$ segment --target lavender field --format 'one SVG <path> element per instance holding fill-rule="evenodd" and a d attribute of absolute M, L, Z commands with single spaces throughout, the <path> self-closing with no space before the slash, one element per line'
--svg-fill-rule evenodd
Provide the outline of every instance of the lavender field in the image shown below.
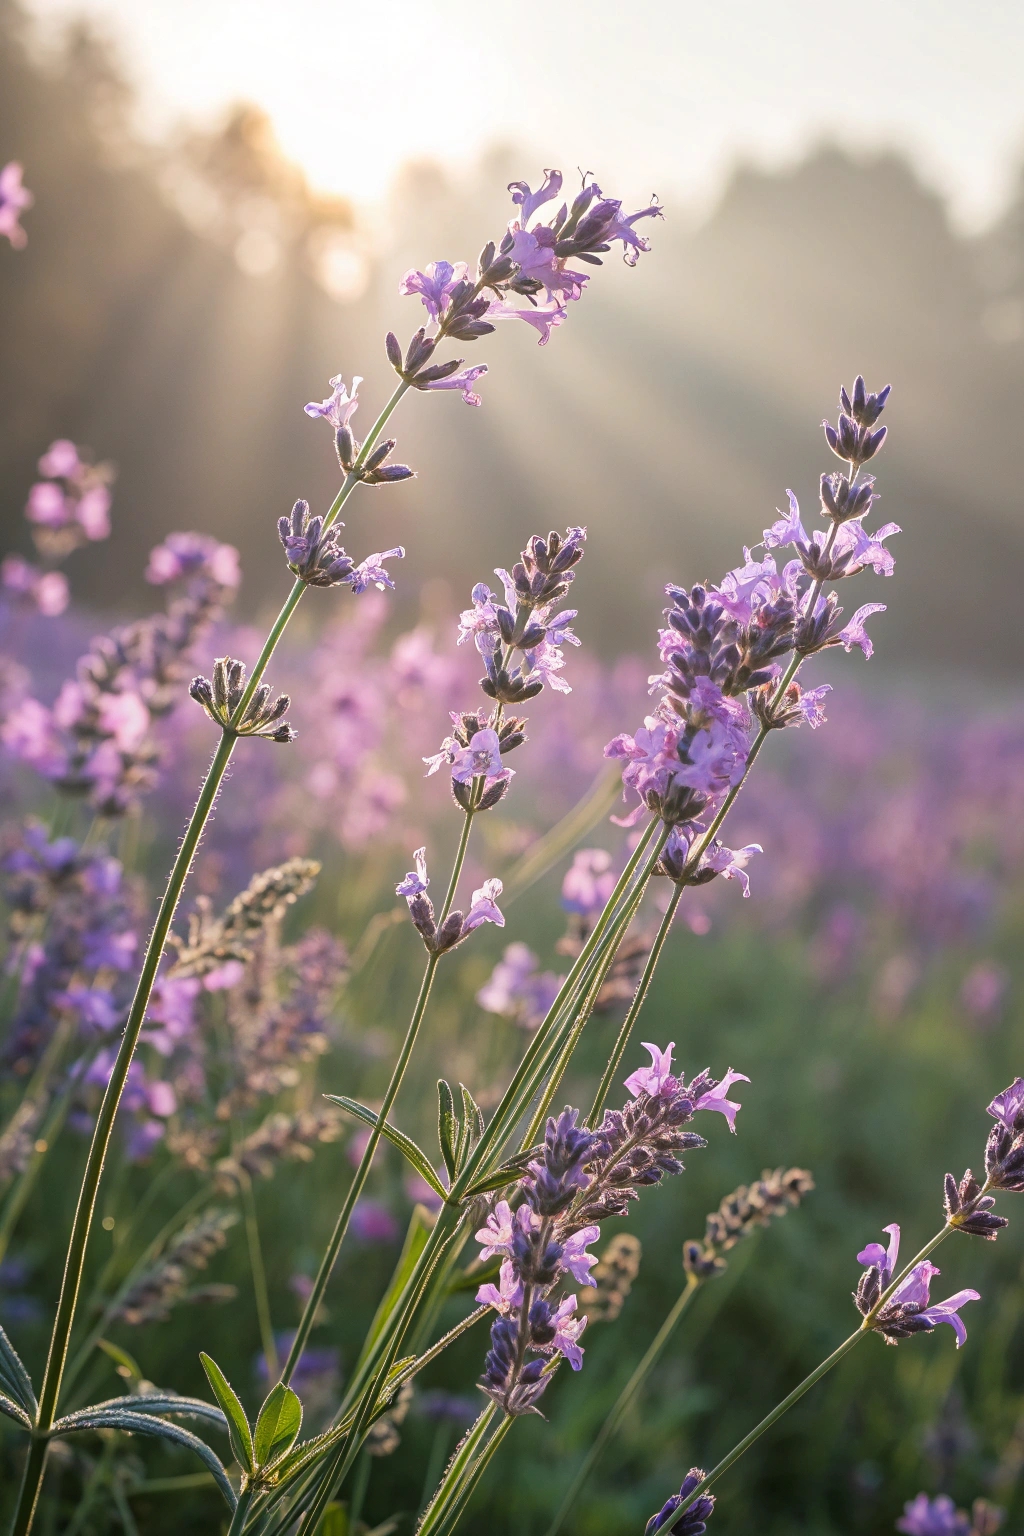
<path fill-rule="evenodd" d="M 0 369 L 4 528 L 0 600 L 0 1520 L 11 1533 L 234 1536 L 650 1535 L 991 1536 L 1024 1520 L 1024 1270 L 1014 1196 L 1024 1190 L 1024 1083 L 1019 1024 L 1024 973 L 1024 706 L 1013 661 L 1012 445 L 992 421 L 1019 394 L 1021 351 L 1011 320 L 1019 214 L 981 244 L 945 226 L 946 313 L 974 314 L 969 340 L 935 342 L 928 306 L 902 329 L 862 309 L 878 267 L 837 285 L 830 339 L 815 344 L 828 261 L 807 253 L 800 342 L 783 353 L 752 312 L 743 336 L 680 291 L 710 281 L 709 243 L 739 263 L 738 210 L 798 201 L 812 225 L 822 179 L 858 185 L 877 214 L 912 173 L 824 152 L 755 189 L 741 175 L 703 231 L 679 233 L 672 201 L 496 150 L 454 194 L 422 164 L 399 185 L 399 229 L 344 294 L 312 254 L 358 248 L 356 206 L 316 193 L 251 112 L 160 157 L 132 136 L 111 51 L 80 28 L 46 57 L 21 10 L 0 5 L 13 118 L 0 117 L 0 290 L 11 297 L 10 350 Z M 292 339 L 253 351 L 274 271 L 291 294 Z M 95 206 L 138 244 L 96 261 Z M 227 324 L 216 365 L 198 340 L 215 289 Z M 961 383 L 935 369 L 943 345 L 962 358 Z M 58 284 L 78 222 L 90 238 Z M 76 154 L 89 197 L 66 193 Z M 895 237 L 893 289 L 912 244 Z M 139 290 L 114 293 L 121 258 Z M 61 389 L 37 366 L 64 357 Z"/>

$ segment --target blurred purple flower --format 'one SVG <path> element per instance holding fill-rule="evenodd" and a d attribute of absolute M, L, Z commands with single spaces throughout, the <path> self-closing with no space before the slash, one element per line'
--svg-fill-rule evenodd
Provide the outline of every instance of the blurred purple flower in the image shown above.
<path fill-rule="evenodd" d="M 359 1242 L 366 1244 L 388 1244 L 397 1240 L 400 1230 L 397 1221 L 388 1208 L 380 1202 L 369 1198 L 358 1200 L 352 1212 L 351 1227 L 354 1238 Z"/>
<path fill-rule="evenodd" d="M 20 214 L 34 204 L 34 196 L 22 183 L 23 168 L 17 161 L 10 161 L 0 171 L 0 236 L 5 236 L 14 249 L 23 249 L 27 242 L 27 235 L 19 222 Z"/>
<path fill-rule="evenodd" d="M 956 1509 L 951 1498 L 946 1495 L 938 1495 L 933 1501 L 922 1491 L 915 1499 L 905 1504 L 903 1517 L 896 1522 L 896 1529 L 906 1536 L 970 1536 L 971 1523 L 969 1517 Z"/>

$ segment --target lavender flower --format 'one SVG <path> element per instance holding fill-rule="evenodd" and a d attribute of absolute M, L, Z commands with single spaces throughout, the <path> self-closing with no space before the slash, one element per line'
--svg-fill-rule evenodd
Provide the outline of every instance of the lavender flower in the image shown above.
<path fill-rule="evenodd" d="M 502 890 L 502 882 L 495 878 L 487 880 L 473 894 L 469 910 L 465 914 L 460 910 L 450 912 L 439 930 L 436 923 L 433 904 L 426 892 L 429 882 L 426 866 L 425 847 L 414 852 L 415 867 L 396 888 L 396 894 L 406 897 L 413 923 L 430 953 L 445 953 L 455 948 L 476 928 L 488 921 L 503 928 L 505 919 L 495 903 Z"/>
<path fill-rule="evenodd" d="M 905 1504 L 903 1517 L 896 1522 L 896 1529 L 906 1536 L 970 1536 L 971 1522 L 963 1512 L 956 1509 L 951 1498 L 946 1495 L 939 1495 L 932 1501 L 923 1491 L 913 1500 Z"/>
<path fill-rule="evenodd" d="M 309 586 L 330 587 L 346 583 L 357 596 L 373 584 L 381 590 L 395 586 L 383 563 L 386 559 L 403 558 L 405 552 L 402 546 L 371 555 L 357 566 L 340 544 L 341 522 L 325 530 L 322 517 L 311 517 L 307 501 L 297 500 L 289 518 L 279 518 L 278 530 L 290 569 Z"/>
<path fill-rule="evenodd" d="M 875 1313 L 869 1326 L 882 1334 L 887 1343 L 896 1344 L 901 1339 L 922 1331 L 932 1331 L 939 1323 L 947 1323 L 954 1329 L 958 1349 L 966 1339 L 966 1330 L 958 1310 L 969 1301 L 980 1299 L 979 1293 L 971 1289 L 962 1290 L 940 1303 L 930 1303 L 929 1294 L 931 1279 L 941 1271 L 927 1260 L 918 1264 L 879 1310 L 875 1312 L 882 1294 L 890 1285 L 897 1266 L 900 1241 L 900 1227 L 894 1223 L 884 1229 L 891 1236 L 887 1250 L 877 1243 L 870 1244 L 857 1255 L 858 1262 L 868 1266 L 858 1284 L 855 1299 L 858 1309 L 866 1319 Z"/>
<path fill-rule="evenodd" d="M 8 554 L 0 564 L 0 582 L 6 592 L 31 604 L 45 617 L 56 617 L 66 609 L 70 598 L 70 591 L 67 579 L 61 572 L 41 570 L 17 554 Z"/>
<path fill-rule="evenodd" d="M 591 921 L 603 910 L 616 884 L 616 876 L 612 868 L 611 854 L 602 849 L 584 849 L 576 852 L 571 866 L 564 876 L 561 893 L 561 905 L 566 912 Z"/>
<path fill-rule="evenodd" d="M 794 545 L 798 556 L 780 572 L 771 553 L 758 561 L 744 548 L 744 563 L 727 573 L 719 585 L 699 584 L 687 590 L 669 584 L 665 591 L 672 601 L 658 643 L 663 670 L 650 678 L 651 690 L 662 697 L 635 735 L 621 734 L 606 745 L 606 756 L 623 760 L 624 794 L 639 801 L 620 824 L 630 825 L 648 810 L 672 828 L 686 824 L 701 833 L 745 775 L 756 722 L 763 731 L 808 723 L 813 729 L 823 722 L 826 685 L 806 692 L 792 681 L 798 661 L 830 645 L 858 646 L 868 658 L 873 651 L 863 623 L 884 605 L 865 604 L 843 628 L 835 592 L 822 593 L 823 582 L 849 576 L 868 567 L 891 575 L 892 559 L 883 541 L 900 530 L 891 523 L 869 535 L 862 521 L 876 498 L 872 481 L 855 484 L 858 467 L 881 446 L 886 429 L 871 432 L 866 420 L 882 411 L 889 390 L 869 396 L 859 378 L 851 398 L 843 391 L 839 434 L 829 429 L 831 446 L 849 448 L 850 476 L 822 477 L 822 511 L 831 526 L 809 536 L 803 526 L 796 497 L 789 491 L 789 512 L 763 532 L 765 550 Z M 722 871 L 706 865 L 707 875 L 739 869 L 721 853 Z M 789 653 L 793 663 L 780 684 L 781 659 Z M 683 860 L 673 878 L 691 875 Z"/>
<path fill-rule="evenodd" d="M 329 379 L 332 394 L 320 403 L 310 402 L 304 406 L 305 413 L 311 417 L 326 420 L 337 431 L 346 428 L 359 403 L 357 396 L 362 377 L 354 376 L 350 395 L 345 385 L 343 378 L 340 374 Z"/>
<path fill-rule="evenodd" d="M 684 1080 L 672 1074 L 673 1041 L 663 1050 L 651 1043 L 643 1043 L 651 1058 L 651 1066 L 639 1068 L 625 1080 L 625 1085 L 636 1100 L 642 1095 L 652 1099 L 673 1099 L 684 1086 Z M 722 1113 L 727 1120 L 731 1132 L 735 1133 L 735 1118 L 741 1106 L 726 1097 L 729 1087 L 736 1081 L 751 1081 L 748 1077 L 729 1068 L 723 1079 L 700 1093 L 698 1097 L 692 1099 L 692 1111 L 713 1110 Z"/>
<path fill-rule="evenodd" d="M 514 771 L 504 766 L 500 758 L 525 742 L 524 720 L 514 717 L 452 711 L 450 715 L 454 728 L 453 733 L 444 739 L 438 752 L 422 760 L 428 765 L 426 777 L 430 777 L 446 766 L 450 768 L 452 792 L 457 804 L 465 809 L 486 810 L 499 803 L 507 792 Z M 478 795 L 474 786 L 478 780 L 480 785 Z"/>
<path fill-rule="evenodd" d="M 0 236 L 5 236 L 14 249 L 23 249 L 27 243 L 27 235 L 19 223 L 20 214 L 34 204 L 34 196 L 22 183 L 22 167 L 18 162 L 10 161 L 0 171 Z"/>
<path fill-rule="evenodd" d="M 645 1528 L 645 1536 L 655 1536 L 659 1532 L 676 1536 L 703 1536 L 707 1528 L 706 1522 L 714 1511 L 715 1499 L 712 1495 L 702 1494 L 688 1506 L 682 1514 L 677 1513 L 692 1497 L 694 1490 L 704 1481 L 705 1473 L 701 1468 L 691 1468 L 682 1484 L 678 1495 L 673 1495 L 656 1515 L 652 1517 Z"/>
<path fill-rule="evenodd" d="M 255 690 L 243 714 L 232 724 L 233 718 L 241 703 L 245 690 L 246 670 L 243 663 L 228 657 L 215 659 L 212 681 L 200 676 L 193 679 L 189 689 L 190 695 L 225 732 L 238 736 L 255 736 L 286 744 L 294 741 L 296 733 L 288 723 L 277 723 L 290 706 L 290 698 L 287 694 L 272 700 L 270 687 L 263 683 Z"/>
<path fill-rule="evenodd" d="M 565 979 L 550 972 L 538 972 L 538 957 L 521 941 L 508 946 L 484 987 L 477 992 L 477 1002 L 486 1011 L 512 1019 L 523 1029 L 535 1030 L 546 1016 Z"/>

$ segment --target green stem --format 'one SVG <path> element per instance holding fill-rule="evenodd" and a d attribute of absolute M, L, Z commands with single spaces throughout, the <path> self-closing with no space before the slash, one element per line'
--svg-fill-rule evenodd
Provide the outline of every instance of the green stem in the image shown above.
<path fill-rule="evenodd" d="M 162 954 L 178 902 L 238 738 L 227 730 L 221 737 L 170 874 L 147 949 L 125 1030 L 95 1125 L 68 1246 L 61 1291 L 40 1394 L 39 1412 L 10 1536 L 27 1536 L 32 1524 L 45 1465 L 48 1432 L 55 1418 L 70 1336 L 76 1309 L 97 1193 L 119 1103 L 140 1034 Z M 297 579 L 269 634 L 232 720 L 240 719 L 260 682 L 278 643 L 305 590 L 305 583 Z M 371 451 L 381 431 L 409 386 L 401 381 L 362 446 L 359 463 Z M 359 482 L 357 472 L 349 472 L 324 521 L 329 527 Z"/>
<path fill-rule="evenodd" d="M 353 1488 L 349 1514 L 349 1529 L 354 1531 L 357 1522 L 361 1517 L 372 1469 L 372 1459 L 368 1453 L 364 1451 L 358 1462 L 353 1483 Z"/>
<path fill-rule="evenodd" d="M 305 1348 L 318 1310 L 349 1226 L 352 1211 L 365 1183 L 390 1110 L 399 1091 L 422 1024 L 440 956 L 432 952 L 428 958 L 416 1004 L 378 1116 L 338 1217 L 300 1321 L 281 1378 L 285 1385 L 289 1382 Z M 474 816 L 473 809 L 465 813 L 462 832 L 446 896 L 438 921 L 439 928 L 451 909 L 464 863 Z"/>
<path fill-rule="evenodd" d="M 822 1362 L 709 1472 L 694 1489 L 684 1505 L 680 1505 L 680 1514 L 690 1507 L 702 1492 L 733 1466 L 748 1449 L 860 1342 L 870 1333 L 881 1310 L 916 1266 L 925 1260 L 954 1229 L 948 1224 L 939 1231 L 893 1280 L 864 1319 L 859 1328 Z"/>
<path fill-rule="evenodd" d="M 701 1283 L 697 1276 L 690 1274 L 684 1288 L 651 1344 L 620 1393 L 588 1451 L 545 1536 L 556 1536 L 568 1513 L 591 1473 L 600 1455 L 618 1428 L 623 1418 L 663 1351 L 677 1325 Z"/>
<path fill-rule="evenodd" d="M 647 849 L 659 830 L 659 823 L 652 819 L 630 858 L 592 932 L 588 938 L 540 1027 L 535 1035 L 481 1139 L 452 1189 L 452 1199 L 458 1199 L 477 1176 L 486 1158 L 497 1143 L 507 1135 L 521 1112 L 520 1101 L 524 1086 L 533 1080 L 538 1062 L 544 1057 L 559 1017 L 586 974 L 590 963 Z M 667 833 L 663 833 L 654 856 L 643 872 L 637 884 L 646 882 Z"/>
<path fill-rule="evenodd" d="M 74 1320 L 97 1193 L 119 1103 L 143 1023 L 160 960 L 180 895 L 234 746 L 235 737 L 225 734 L 219 743 L 171 873 L 148 946 L 126 1027 L 98 1114 L 80 1190 L 40 1395 L 37 1425 L 12 1529 L 12 1536 L 25 1536 L 32 1524 L 48 1445 L 45 1436 L 54 1422 L 72 1325 Z"/>
<path fill-rule="evenodd" d="M 239 1495 L 226 1536 L 239 1536 L 244 1529 L 246 1516 L 253 1497 L 253 1489 L 249 1486 Z"/>
<path fill-rule="evenodd" d="M 239 1168 L 239 1181 L 261 1341 L 267 1369 L 268 1384 L 274 1382 L 278 1375 L 279 1361 L 272 1323 L 266 1277 L 259 1231 L 258 1219 L 252 1182 L 245 1170 Z"/>
<path fill-rule="evenodd" d="M 643 1005 L 684 888 L 682 884 L 676 884 L 634 996 L 622 1024 L 586 1122 L 591 1128 L 597 1123 L 627 1047 L 633 1026 Z"/>
<path fill-rule="evenodd" d="M 416 1531 L 416 1536 L 429 1536 L 432 1529 L 436 1530 L 436 1523 L 446 1512 L 459 1484 L 467 1473 L 476 1454 L 498 1410 L 495 1404 L 488 1402 L 461 1442 L 432 1498 Z"/>
<path fill-rule="evenodd" d="M 514 1417 L 505 1417 L 465 1475 L 445 1513 L 432 1528 L 433 1536 L 449 1536 L 461 1517 L 490 1462 L 516 1421 Z M 429 1529 L 424 1522 L 416 1536 L 428 1536 Z"/>

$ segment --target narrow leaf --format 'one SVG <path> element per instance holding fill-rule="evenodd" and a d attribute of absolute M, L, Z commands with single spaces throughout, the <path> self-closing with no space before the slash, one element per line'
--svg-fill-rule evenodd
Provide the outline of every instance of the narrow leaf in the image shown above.
<path fill-rule="evenodd" d="M 38 1407 L 29 1375 L 4 1330 L 0 1326 L 0 1388 L 10 1395 L 28 1414 L 34 1423 L 38 1411 Z"/>
<path fill-rule="evenodd" d="M 450 1088 L 446 1081 L 442 1079 L 437 1084 L 439 1105 L 438 1112 L 438 1136 L 442 1158 L 451 1181 L 455 1176 L 457 1165 L 457 1144 L 461 1139 L 461 1128 L 455 1113 L 454 1099 Z"/>
<path fill-rule="evenodd" d="M 55 1424 L 52 1432 L 62 1434 L 100 1429 L 113 1429 L 165 1439 L 189 1449 L 201 1459 L 212 1474 L 230 1509 L 235 1510 L 236 1497 L 223 1465 L 209 1446 L 191 1431 L 157 1417 L 125 1410 L 88 1410 L 74 1417 L 75 1421 L 61 1429 Z"/>
<path fill-rule="evenodd" d="M 203 1419 L 223 1429 L 227 1429 L 227 1420 L 220 1409 L 202 1399 L 179 1396 L 175 1394 L 158 1392 L 144 1395 L 127 1395 L 105 1401 L 76 1411 L 57 1421 L 54 1426 L 55 1432 L 65 1428 L 73 1428 L 82 1416 L 101 1411 L 127 1411 L 149 1415 L 167 1414 L 173 1417 L 193 1417 Z"/>
<path fill-rule="evenodd" d="M 387 1291 L 382 1299 L 363 1344 L 353 1375 L 356 1375 L 382 1332 L 426 1243 L 428 1233 L 433 1225 L 433 1218 L 426 1208 L 417 1204 L 413 1210 L 403 1247 Z"/>
<path fill-rule="evenodd" d="M 260 1410 L 255 1429 L 254 1442 L 255 1458 L 258 1468 L 266 1467 L 289 1451 L 298 1437 L 302 1420 L 302 1405 L 295 1392 L 283 1383 L 278 1383 L 271 1391 Z"/>
<path fill-rule="evenodd" d="M 201 1352 L 200 1358 L 214 1394 L 226 1419 L 231 1450 L 236 1462 L 249 1474 L 254 1470 L 253 1450 L 251 1432 L 243 1407 L 221 1370 L 209 1356 Z"/>
<path fill-rule="evenodd" d="M 31 1419 L 24 1409 L 5 1394 L 0 1391 L 0 1411 L 8 1415 L 23 1427 L 31 1430 L 33 1426 Z"/>
<path fill-rule="evenodd" d="M 485 1127 L 483 1113 L 464 1084 L 459 1084 L 463 1101 L 463 1117 L 466 1136 L 466 1142 L 462 1162 L 482 1136 Z"/>
<path fill-rule="evenodd" d="M 448 1193 L 426 1156 L 414 1141 L 385 1121 L 380 1131 L 398 1148 L 421 1176 L 442 1200 L 447 1200 Z M 328 1094 L 326 1098 L 353 1114 L 371 1126 L 378 1126 L 378 1116 L 365 1106 L 347 1097 Z"/>
<path fill-rule="evenodd" d="M 342 1423 L 310 1440 L 299 1442 L 274 1465 L 273 1472 L 274 1487 L 282 1490 L 322 1457 L 336 1448 L 338 1444 L 348 1436 L 352 1427 L 352 1419 L 349 1415 Z"/>

